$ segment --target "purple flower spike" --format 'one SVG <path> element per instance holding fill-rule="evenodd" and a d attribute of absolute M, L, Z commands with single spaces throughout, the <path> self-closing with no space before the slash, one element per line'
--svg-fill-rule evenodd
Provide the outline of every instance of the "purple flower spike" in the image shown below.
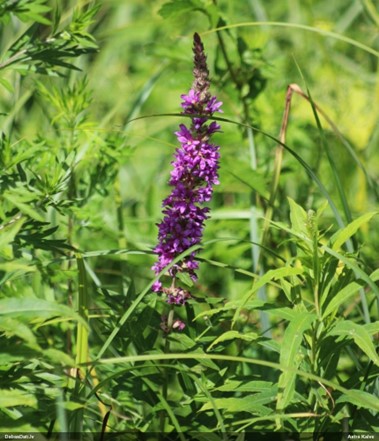
<path fill-rule="evenodd" d="M 183 114 L 191 116 L 191 124 L 188 128 L 184 123 L 179 126 L 179 130 L 175 132 L 180 146 L 175 152 L 169 184 L 173 188 L 170 195 L 163 201 L 163 210 L 164 218 L 158 225 L 159 230 L 158 237 L 159 242 L 154 251 L 158 256 L 158 260 L 152 268 L 157 275 L 176 257 L 191 247 L 201 242 L 205 221 L 208 217 L 209 208 L 203 206 L 204 202 L 210 202 L 213 192 L 213 186 L 218 184 L 219 152 L 219 146 L 213 144 L 209 141 L 213 134 L 221 129 L 215 121 L 208 123 L 215 112 L 223 112 L 220 108 L 222 104 L 216 97 L 210 95 L 209 90 L 210 83 L 204 48 L 199 35 L 194 33 L 194 81 L 188 93 L 181 95 L 182 101 Z M 171 283 L 169 288 L 164 287 L 160 281 L 156 282 L 153 287 L 153 291 L 167 294 L 166 302 L 172 305 L 183 305 L 191 297 L 189 292 L 177 286 L 177 273 L 187 273 L 193 281 L 197 280 L 195 272 L 198 267 L 198 263 L 195 259 L 195 253 L 191 253 L 181 261 L 172 266 L 168 273 Z M 181 331 L 185 325 L 177 319 L 172 328 Z"/>

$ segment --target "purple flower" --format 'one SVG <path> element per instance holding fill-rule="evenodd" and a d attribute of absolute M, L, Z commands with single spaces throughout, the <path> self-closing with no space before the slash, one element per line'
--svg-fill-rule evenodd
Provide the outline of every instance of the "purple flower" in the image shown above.
<path fill-rule="evenodd" d="M 185 327 L 185 323 L 182 321 L 178 319 L 176 319 L 173 324 L 172 327 L 175 331 L 177 329 L 178 331 L 182 331 Z"/>
<path fill-rule="evenodd" d="M 191 116 L 191 126 L 181 124 L 175 134 L 181 146 L 175 151 L 169 185 L 173 188 L 170 194 L 163 202 L 163 209 L 164 219 L 159 223 L 158 244 L 153 251 L 158 255 L 158 260 L 152 268 L 157 275 L 176 257 L 191 247 L 201 242 L 205 221 L 208 217 L 209 208 L 202 206 L 211 200 L 213 192 L 213 186 L 218 184 L 219 152 L 219 146 L 210 142 L 211 135 L 220 130 L 220 126 L 214 121 L 208 123 L 214 112 L 220 112 L 222 103 L 209 93 L 209 77 L 203 45 L 198 34 L 194 34 L 194 81 L 192 87 L 187 94 L 181 94 L 183 113 Z M 177 286 L 177 273 L 187 273 L 193 281 L 197 280 L 195 272 L 198 267 L 198 263 L 195 259 L 195 253 L 191 253 L 181 261 L 172 266 L 168 273 L 171 280 L 171 288 L 165 288 L 160 280 L 153 284 L 153 291 L 166 294 L 167 303 L 174 305 L 183 305 L 190 296 L 189 292 Z M 184 329 L 184 323 L 178 321 L 177 325 L 171 327 L 180 330 Z"/>
<path fill-rule="evenodd" d="M 174 319 L 170 325 L 168 322 L 169 321 L 167 316 L 162 316 L 161 318 L 161 322 L 160 326 L 163 331 L 167 334 L 172 330 L 177 331 L 182 331 L 185 327 L 185 323 L 179 319 Z"/>

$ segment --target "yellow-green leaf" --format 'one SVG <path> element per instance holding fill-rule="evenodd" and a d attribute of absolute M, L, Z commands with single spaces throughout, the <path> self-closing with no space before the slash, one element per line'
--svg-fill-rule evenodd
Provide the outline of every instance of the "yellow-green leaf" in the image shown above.
<path fill-rule="evenodd" d="M 379 367 L 379 357 L 371 337 L 368 331 L 364 327 L 353 322 L 348 320 L 344 320 L 337 323 L 330 332 L 329 335 L 333 335 L 340 336 L 343 338 L 353 339 L 357 346 Z"/>
<path fill-rule="evenodd" d="M 358 283 L 352 282 L 346 286 L 334 296 L 331 300 L 327 305 L 322 315 L 323 318 L 327 317 L 330 314 L 337 311 L 340 305 L 341 305 L 357 293 L 361 287 Z"/>
<path fill-rule="evenodd" d="M 27 406 L 35 408 L 37 407 L 37 401 L 36 397 L 23 391 L 14 389 L 10 390 L 6 389 L 2 389 L 0 392 L 0 408 L 6 408 L 20 406 Z"/>
<path fill-rule="evenodd" d="M 252 341 L 258 338 L 259 336 L 257 333 L 251 332 L 243 334 L 237 331 L 232 330 L 224 333 L 213 341 L 206 351 L 208 351 L 213 347 L 219 343 L 230 340 L 238 339 L 248 341 Z"/>
<path fill-rule="evenodd" d="M 338 251 L 344 243 L 354 235 L 361 226 L 371 220 L 371 218 L 379 212 L 370 212 L 363 215 L 356 219 L 341 230 L 340 230 L 332 237 L 331 241 L 333 244 L 331 250 Z"/>

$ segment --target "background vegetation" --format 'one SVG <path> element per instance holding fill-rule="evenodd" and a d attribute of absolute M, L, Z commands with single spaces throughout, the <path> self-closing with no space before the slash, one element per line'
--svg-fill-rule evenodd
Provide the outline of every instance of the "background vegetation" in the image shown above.
<path fill-rule="evenodd" d="M 73 432 L 180 432 L 197 432 L 198 439 L 225 439 L 226 435 L 243 440 L 245 431 L 264 431 L 324 433 L 373 432 L 379 430 L 378 271 L 378 106 L 379 10 L 371 0 L 308 1 L 148 0 L 103 0 L 96 3 L 77 0 L 2 0 L 0 4 L 0 117 L 1 121 L 0 288 L 0 426 L 2 431 Z M 189 288 L 194 296 L 181 314 L 187 325 L 184 331 L 164 334 L 159 325 L 169 306 L 150 289 L 155 277 L 151 269 L 162 200 L 167 194 L 171 158 L 177 144 L 173 133 L 184 118 L 180 116 L 180 95 L 187 92 L 192 82 L 192 33 L 202 34 L 212 78 L 212 91 L 223 102 L 222 133 L 216 134 L 222 153 L 220 177 L 200 254 L 199 282 Z M 292 103 L 288 118 L 283 113 Z"/>

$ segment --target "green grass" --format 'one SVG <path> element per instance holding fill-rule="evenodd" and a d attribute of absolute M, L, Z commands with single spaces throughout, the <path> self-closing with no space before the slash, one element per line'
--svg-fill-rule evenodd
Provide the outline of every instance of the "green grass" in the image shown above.
<path fill-rule="evenodd" d="M 307 432 L 319 437 L 334 433 L 378 432 L 378 340 L 379 320 L 378 253 L 378 73 L 377 8 L 373 1 L 251 1 L 241 2 L 194 0 L 127 1 L 103 0 L 96 2 L 39 0 L 5 1 L 0 4 L 0 166 L 0 370 L 0 428 L 2 432 L 67 433 L 118 434 L 125 431 L 149 435 L 170 432 L 183 441 L 191 431 L 201 439 L 244 439 L 244 432 Z M 200 33 L 208 56 L 212 93 L 222 100 L 224 114 L 215 118 L 223 128 L 214 138 L 221 147 L 220 185 L 216 187 L 202 243 L 182 253 L 156 277 L 152 270 L 162 200 L 167 196 L 172 157 L 177 145 L 174 132 L 189 119 L 181 114 L 180 96 L 189 90 L 192 80 L 192 33 Z M 154 282 L 192 251 L 199 251 L 198 283 L 183 280 L 193 295 L 185 307 L 175 309 L 175 317 L 187 322 L 183 332 L 162 332 L 161 318 L 170 314 L 170 306 L 150 289 Z"/>

